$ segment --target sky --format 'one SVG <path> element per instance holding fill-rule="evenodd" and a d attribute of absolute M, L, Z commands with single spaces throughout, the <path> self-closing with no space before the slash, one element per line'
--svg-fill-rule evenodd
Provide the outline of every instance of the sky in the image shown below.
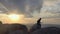
<path fill-rule="evenodd" d="M 10 19 L 6 16 L 12 13 L 15 14 L 24 15 L 19 17 L 21 18 L 23 18 L 18 21 L 15 22 L 22 23 L 27 23 L 25 24 L 30 23 L 34 23 L 38 20 L 37 19 L 41 17 L 42 18 L 42 22 L 45 24 L 60 24 L 59 21 L 60 23 L 60 0 L 0 0 L 0 20 L 4 22 L 5 23 L 11 23 L 16 21 L 10 21 Z"/>

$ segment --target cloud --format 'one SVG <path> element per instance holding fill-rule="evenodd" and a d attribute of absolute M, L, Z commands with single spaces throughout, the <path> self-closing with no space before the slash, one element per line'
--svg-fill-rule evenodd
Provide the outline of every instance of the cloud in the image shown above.
<path fill-rule="evenodd" d="M 53 11 L 53 12 L 50 11 L 46 9 L 44 11 L 43 9 L 40 13 L 40 17 L 45 18 L 60 18 L 60 13 L 57 13 Z"/>
<path fill-rule="evenodd" d="M 44 18 L 55 16 L 55 14 L 48 12 L 41 12 L 40 15 L 40 17 L 46 17 Z"/>
<path fill-rule="evenodd" d="M 9 17 L 8 16 L 10 15 L 6 14 L 0 14 L 0 21 L 2 21 L 4 25 L 5 24 L 10 24 L 15 23 L 24 24 L 28 24 L 35 23 L 37 19 L 35 18 L 26 18 L 25 16 L 21 16 L 21 13 L 20 15 L 19 13 L 20 17 L 18 21 L 17 20 L 15 21 L 11 21 Z M 23 14 L 22 13 L 22 15 L 23 15 Z M 21 19 L 20 20 L 20 18 L 21 18 Z"/>
<path fill-rule="evenodd" d="M 0 4 L 0 8 L 2 8 L 0 9 L 0 12 L 2 12 L 0 13 L 0 21 L 3 21 L 3 23 L 12 23 L 12 21 L 9 20 L 7 16 L 7 14 L 4 13 L 7 13 L 7 11 L 6 11 L 7 8 L 9 10 L 9 13 L 18 13 L 18 14 L 21 14 L 24 15 L 24 18 L 18 21 L 18 23 L 23 23 L 23 24 L 33 24 L 33 23 L 36 23 L 37 19 L 41 17 L 45 19 L 42 19 L 42 21 L 44 24 L 60 24 L 59 22 L 60 22 L 60 0 L 44 0 L 42 1 L 42 0 L 0 0 L 0 3 L 2 3 Z M 2 5 L 5 7 L 2 7 Z M 1 13 L 3 13 L 2 15 Z M 43 2 L 44 1 L 44 3 Z M 3 4 L 1 5 L 1 4 Z M 44 5 L 42 6 L 42 5 Z M 42 9 L 41 8 L 42 8 Z M 41 10 L 40 10 L 41 9 Z M 14 23 L 14 22 L 13 23 Z"/>
<path fill-rule="evenodd" d="M 42 24 L 60 24 L 60 18 L 45 18 L 43 19 L 42 20 Z"/>
<path fill-rule="evenodd" d="M 33 17 L 33 15 L 30 14 L 33 14 L 35 12 L 35 9 L 37 11 L 38 14 L 39 13 L 42 6 L 43 1 L 42 0 L 1 0 L 1 2 L 11 12 L 10 10 L 18 9 L 18 14 L 20 12 L 26 15 L 30 15 L 29 17 Z M 27 7 L 29 7 L 27 8 Z M 28 8 L 30 8 L 28 9 Z"/>
<path fill-rule="evenodd" d="M 8 23 L 7 24 L 17 23 L 24 24 L 32 24 L 37 23 L 35 22 L 39 19 L 33 18 L 26 18 L 20 19 L 20 20 L 16 22 L 17 21 L 14 22 L 9 20 L 8 15 L 6 14 L 0 14 L 0 22 L 1 20 L 4 24 Z M 44 20 L 43 18 L 41 22 L 43 22 L 40 24 L 60 24 L 60 18 L 44 18 Z"/>
<path fill-rule="evenodd" d="M 41 10 L 40 15 L 41 17 L 50 18 L 60 18 L 60 11 L 59 8 L 60 10 L 60 5 L 58 4 L 60 4 L 59 0 L 44 0 L 43 6 Z"/>

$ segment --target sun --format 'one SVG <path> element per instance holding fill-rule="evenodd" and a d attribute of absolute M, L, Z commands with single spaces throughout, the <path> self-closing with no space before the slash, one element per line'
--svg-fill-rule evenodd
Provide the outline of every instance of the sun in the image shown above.
<path fill-rule="evenodd" d="M 9 19 L 13 21 L 15 21 L 19 20 L 20 16 L 16 14 L 12 14 L 8 15 Z"/>

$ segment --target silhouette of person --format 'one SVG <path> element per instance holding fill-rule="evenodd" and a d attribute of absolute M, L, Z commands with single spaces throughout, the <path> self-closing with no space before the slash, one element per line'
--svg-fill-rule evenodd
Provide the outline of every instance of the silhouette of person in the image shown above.
<path fill-rule="evenodd" d="M 37 20 L 37 28 L 40 29 L 41 27 L 41 18 Z"/>
<path fill-rule="evenodd" d="M 41 18 L 37 20 L 37 25 L 42 25 L 40 24 L 41 22 Z"/>
<path fill-rule="evenodd" d="M 36 24 L 34 24 L 30 30 L 30 32 L 37 31 L 35 30 L 41 29 L 41 19 L 42 18 L 38 19 Z"/>

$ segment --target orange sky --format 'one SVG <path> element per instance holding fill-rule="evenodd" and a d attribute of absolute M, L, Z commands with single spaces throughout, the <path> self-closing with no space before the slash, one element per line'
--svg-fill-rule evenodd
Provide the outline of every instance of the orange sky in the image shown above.
<path fill-rule="evenodd" d="M 7 24 L 16 23 L 26 24 L 30 24 L 33 23 L 31 24 L 36 23 L 37 19 L 35 18 L 26 18 L 23 16 L 20 17 L 21 19 L 15 21 L 11 21 L 7 16 L 6 14 L 0 14 L 0 21 L 2 21 L 4 23 L 9 23 Z M 42 24 L 60 24 L 60 18 L 45 18 L 43 19 L 42 17 Z"/>

